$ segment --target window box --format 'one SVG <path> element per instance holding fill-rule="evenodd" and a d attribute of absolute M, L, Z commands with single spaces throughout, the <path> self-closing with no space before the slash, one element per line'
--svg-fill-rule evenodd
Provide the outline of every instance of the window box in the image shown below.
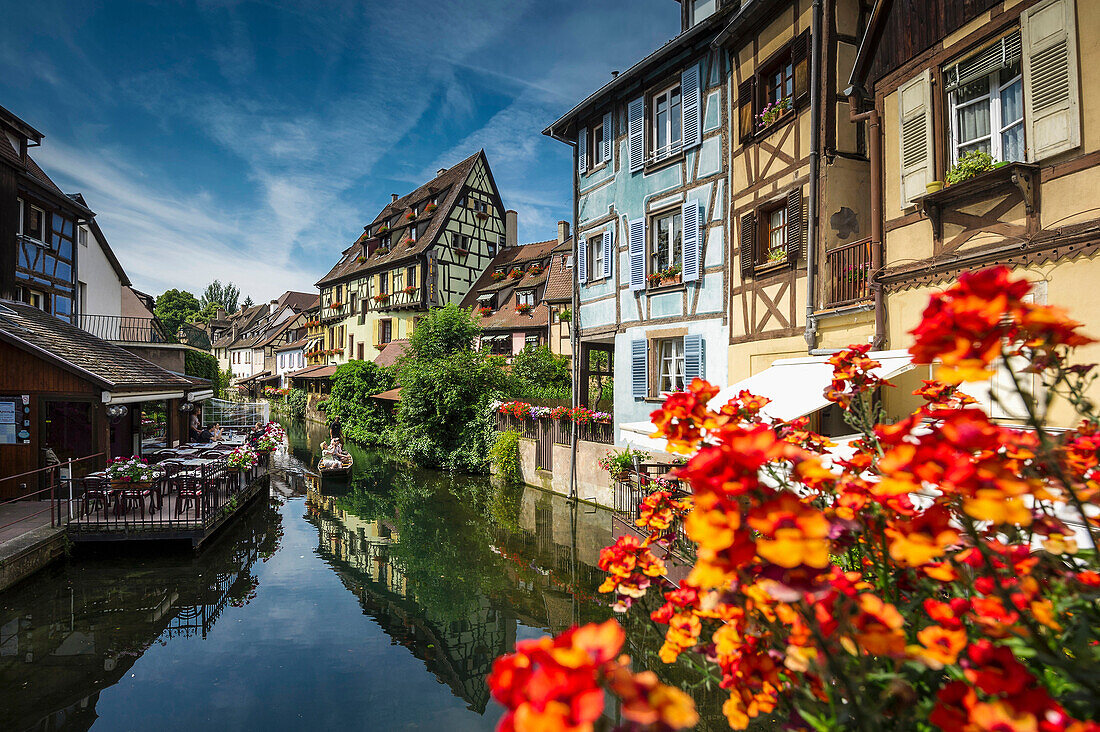
<path fill-rule="evenodd" d="M 374 296 L 373 299 L 376 303 L 385 303 L 389 301 L 390 297 L 389 293 L 381 293 Z"/>
<path fill-rule="evenodd" d="M 405 218 L 406 221 L 411 221 L 415 219 L 417 215 L 415 210 L 411 210 L 406 213 Z"/>
<path fill-rule="evenodd" d="M 416 291 L 416 287 L 412 285 L 403 288 L 401 291 L 402 292 L 407 295 L 413 295 Z"/>
<path fill-rule="evenodd" d="M 455 248 L 454 251 L 455 255 L 459 258 L 464 258 L 469 255 L 469 250 L 462 248 Z"/>
<path fill-rule="evenodd" d="M 489 219 L 489 214 L 484 211 L 479 211 L 474 215 L 480 220 L 484 221 Z"/>
<path fill-rule="evenodd" d="M 431 214 L 435 212 L 437 208 L 437 204 L 431 203 L 424 208 L 424 213 Z"/>
<path fill-rule="evenodd" d="M 383 236 L 389 233 L 390 229 L 388 225 L 383 225 L 378 228 L 377 235 L 379 236 Z"/>
<path fill-rule="evenodd" d="M 647 277 L 648 283 L 648 289 L 657 289 L 681 284 L 682 278 L 681 273 L 677 272 L 674 274 L 656 273 L 652 274 Z"/>
<path fill-rule="evenodd" d="M 1038 205 L 1037 192 L 1037 184 L 1039 180 L 1039 165 L 1015 162 L 1003 165 L 937 191 L 920 197 L 915 200 L 932 224 L 937 239 L 942 239 L 942 213 L 945 208 L 953 208 L 975 200 L 987 199 L 1001 191 L 1018 191 L 1023 199 L 1027 214 L 1035 213 Z"/>
<path fill-rule="evenodd" d="M 374 253 L 380 256 L 385 255 L 390 253 L 390 248 L 386 246 L 381 246 L 376 249 Z"/>
<path fill-rule="evenodd" d="M 531 312 L 533 308 L 533 305 L 526 303 L 521 303 L 516 305 L 516 309 L 517 313 L 522 314 L 527 314 Z"/>
<path fill-rule="evenodd" d="M 492 281 L 497 282 L 504 280 L 507 276 L 506 272 L 499 271 L 491 273 L 491 277 Z"/>
<path fill-rule="evenodd" d="M 518 268 L 515 268 L 510 271 L 509 276 L 513 279 L 518 279 L 522 278 L 524 274 L 522 270 Z"/>
<path fill-rule="evenodd" d="M 539 264 L 535 264 L 528 268 L 527 272 L 529 275 L 536 276 L 542 273 L 542 268 Z"/>
<path fill-rule="evenodd" d="M 492 308 L 488 306 L 481 306 L 476 309 L 479 316 L 489 316 L 492 312 Z"/>

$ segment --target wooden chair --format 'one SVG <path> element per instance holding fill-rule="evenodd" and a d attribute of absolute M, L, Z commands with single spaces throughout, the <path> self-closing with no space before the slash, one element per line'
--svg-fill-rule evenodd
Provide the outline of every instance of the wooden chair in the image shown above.
<path fill-rule="evenodd" d="M 176 475 L 173 481 L 176 490 L 177 500 L 175 513 L 177 517 L 194 507 L 197 518 L 201 518 L 206 501 L 206 496 L 202 478 L 194 474 L 182 475 Z"/>
<path fill-rule="evenodd" d="M 109 482 L 104 478 L 85 477 L 83 481 L 83 514 L 88 517 L 94 507 L 97 514 L 101 509 L 106 517 L 110 502 Z"/>

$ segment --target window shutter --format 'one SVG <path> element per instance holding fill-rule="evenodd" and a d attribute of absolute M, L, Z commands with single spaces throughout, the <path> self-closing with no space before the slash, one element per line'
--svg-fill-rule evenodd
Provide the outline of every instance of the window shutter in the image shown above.
<path fill-rule="evenodd" d="M 739 138 L 742 145 L 751 138 L 754 132 L 755 124 L 754 100 L 755 94 L 755 77 L 751 77 L 741 84 L 738 89 L 738 110 Z"/>
<path fill-rule="evenodd" d="M 645 241 L 646 227 L 644 218 L 639 218 L 629 223 L 629 235 L 628 244 L 630 264 L 630 290 L 636 291 L 645 289 L 645 254 L 646 250 Z"/>
<path fill-rule="evenodd" d="M 1028 161 L 1034 162 L 1077 147 L 1081 142 L 1078 88 L 1078 65 L 1076 43 L 1076 28 L 1073 0 L 1053 0 L 1026 10 L 1021 17 L 1022 67 Z"/>
<path fill-rule="evenodd" d="M 631 345 L 631 373 L 632 395 L 635 399 L 648 397 L 648 344 L 646 340 L 632 340 Z"/>
<path fill-rule="evenodd" d="M 700 71 L 699 65 L 696 63 L 683 70 L 681 74 L 682 148 L 687 149 L 697 146 L 701 141 L 701 104 Z"/>
<path fill-rule="evenodd" d="M 582 126 L 578 131 L 577 153 L 578 167 L 578 172 L 583 175 L 587 169 L 587 128 Z"/>
<path fill-rule="evenodd" d="M 929 69 L 925 69 L 920 75 L 901 86 L 898 91 L 899 111 L 901 190 L 901 202 L 904 207 L 926 192 L 926 184 L 934 180 L 933 131 L 931 108 L 931 78 Z"/>
<path fill-rule="evenodd" d="M 794 72 L 794 100 L 796 104 L 800 104 L 809 99 L 810 92 L 809 87 L 809 44 L 810 40 L 809 31 L 805 31 L 793 40 L 791 47 L 791 55 Z"/>
<path fill-rule="evenodd" d="M 613 261 L 617 256 L 614 243 L 614 223 L 612 223 L 603 235 L 603 276 L 607 278 L 611 277 L 613 270 Z"/>
<path fill-rule="evenodd" d="M 701 334 L 690 334 L 684 336 L 683 344 L 684 348 L 684 383 L 686 388 L 696 378 L 705 379 L 705 343 Z"/>
<path fill-rule="evenodd" d="M 577 251 L 578 273 L 579 283 L 584 284 L 587 280 L 587 239 L 583 237 L 576 242 L 578 247 Z"/>
<path fill-rule="evenodd" d="M 614 145 L 615 134 L 612 125 L 612 114 L 610 111 L 603 116 L 603 128 L 602 157 L 605 162 L 610 162 Z"/>
<path fill-rule="evenodd" d="M 698 202 L 693 200 L 687 200 L 682 207 L 682 278 L 683 282 L 696 281 L 700 278 L 700 242 L 701 238 L 700 223 L 700 206 Z"/>
<path fill-rule="evenodd" d="M 740 231 L 740 272 L 742 281 L 746 281 L 752 277 L 756 256 L 756 217 L 755 212 L 750 212 L 741 216 Z"/>
<path fill-rule="evenodd" d="M 628 103 L 628 129 L 630 154 L 629 166 L 631 174 L 641 170 L 644 166 L 644 98 L 640 97 Z"/>
<path fill-rule="evenodd" d="M 789 192 L 787 198 L 787 255 L 788 263 L 793 267 L 797 266 L 798 259 L 804 258 L 803 225 L 803 211 L 802 192 L 800 186 Z"/>

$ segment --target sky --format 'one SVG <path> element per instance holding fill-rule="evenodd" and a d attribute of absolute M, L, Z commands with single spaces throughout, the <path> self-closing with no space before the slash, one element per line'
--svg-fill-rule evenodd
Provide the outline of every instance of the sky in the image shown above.
<path fill-rule="evenodd" d="M 395 192 L 403 195 L 483 147 L 506 207 L 519 211 L 519 243 L 553 238 L 558 220 L 571 218 L 571 149 L 540 132 L 603 83 L 679 33 L 679 4 L 673 0 L 611 0 L 571 3 L 558 0 L 416 0 L 380 2 L 340 0 L 190 1 L 0 0 L 0 103 L 46 135 L 32 155 L 65 192 L 82 192 L 136 288 L 155 295 L 174 287 L 198 293 L 214 278 L 232 281 L 256 301 L 273 298 L 289 288 L 308 292 Z"/>

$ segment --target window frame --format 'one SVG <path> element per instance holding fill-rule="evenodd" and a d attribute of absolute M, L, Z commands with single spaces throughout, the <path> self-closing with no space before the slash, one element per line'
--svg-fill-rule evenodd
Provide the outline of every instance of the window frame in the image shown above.
<path fill-rule="evenodd" d="M 651 275 L 668 268 L 679 265 L 682 273 L 683 261 L 683 232 L 682 207 L 678 206 L 651 214 L 647 220 L 648 228 L 646 242 L 646 275 Z M 659 234 L 658 222 L 667 218 L 673 219 L 672 235 L 669 242 L 669 265 L 665 268 L 658 268 L 655 260 L 657 253 L 657 241 Z M 677 232 L 679 236 L 679 261 L 675 261 L 674 255 L 676 249 L 675 240 Z"/>
<path fill-rule="evenodd" d="M 757 224 L 758 230 L 755 256 L 755 267 L 764 267 L 786 264 L 788 259 L 789 226 L 786 197 L 763 204 L 757 210 Z M 771 243 L 771 235 L 777 230 L 781 231 L 782 243 L 774 248 Z M 777 213 L 781 214 L 782 223 L 777 229 L 772 226 L 771 217 Z M 771 253 L 776 250 L 781 251 L 783 256 L 774 260 L 770 258 Z"/>
<path fill-rule="evenodd" d="M 603 232 L 588 235 L 586 242 L 587 251 L 586 254 L 586 265 L 588 269 L 587 278 L 586 282 L 589 284 L 605 278 L 604 273 L 604 258 L 606 255 L 604 242 L 607 235 Z"/>
<path fill-rule="evenodd" d="M 810 93 L 810 51 L 809 44 L 813 42 L 807 30 L 797 35 L 757 66 L 755 72 L 737 88 L 736 113 L 739 140 L 742 145 L 747 145 L 795 119 L 808 104 Z M 761 125 L 759 119 L 764 107 L 770 102 L 768 91 L 770 79 L 774 77 L 775 72 L 790 66 L 790 80 L 791 93 L 790 97 L 790 108 L 767 125 Z"/>
<path fill-rule="evenodd" d="M 960 148 L 977 145 L 984 140 L 989 139 L 989 153 L 995 161 L 1005 161 L 1004 152 L 1003 136 L 1006 131 L 1014 127 L 1020 127 L 1023 137 L 1023 159 L 1007 162 L 1026 162 L 1027 140 L 1027 131 L 1024 96 L 1022 61 L 1018 61 L 1020 71 L 1006 83 L 1000 83 L 1000 75 L 1004 68 L 999 68 L 984 76 L 988 83 L 988 91 L 983 95 L 960 104 L 957 100 L 958 87 L 947 92 L 945 110 L 948 115 L 948 168 L 958 163 Z M 962 142 L 959 138 L 959 129 L 958 111 L 966 107 L 978 106 L 983 100 L 989 107 L 989 131 L 987 135 Z M 1006 125 L 1002 117 L 1002 107 L 1001 96 L 1002 92 L 1015 84 L 1019 84 L 1021 97 L 1020 118 Z M 950 68 L 982 52 L 982 48 L 945 67 Z"/>
<path fill-rule="evenodd" d="M 607 160 L 603 158 L 604 146 L 604 135 L 608 133 L 604 126 L 602 118 L 589 126 L 586 136 L 586 141 L 587 171 L 591 172 L 605 165 Z M 599 141 L 597 142 L 596 135 L 597 129 L 599 132 Z"/>
<path fill-rule="evenodd" d="M 646 128 L 648 133 L 646 143 L 646 164 L 657 164 L 673 159 L 682 154 L 683 150 L 683 99 L 681 81 L 678 76 L 674 81 L 657 89 L 648 95 Z M 658 105 L 662 97 L 668 97 L 668 119 L 666 124 L 667 128 L 668 139 L 664 147 L 657 148 L 658 134 Z M 679 139 L 673 144 L 671 133 L 674 119 L 679 119 Z M 672 95 L 674 91 L 678 92 L 678 103 L 676 107 L 678 114 L 673 114 Z"/>
<path fill-rule="evenodd" d="M 655 377 L 651 391 L 652 396 L 659 397 L 685 390 L 684 376 L 685 356 L 683 335 L 668 337 L 656 338 L 650 341 L 650 351 L 653 355 Z M 669 383 L 669 389 L 664 388 L 666 378 Z M 665 346 L 669 346 L 669 353 L 666 357 Z M 676 388 L 676 379 L 679 379 L 679 389 Z M 666 373 L 666 365 L 670 367 Z"/>

